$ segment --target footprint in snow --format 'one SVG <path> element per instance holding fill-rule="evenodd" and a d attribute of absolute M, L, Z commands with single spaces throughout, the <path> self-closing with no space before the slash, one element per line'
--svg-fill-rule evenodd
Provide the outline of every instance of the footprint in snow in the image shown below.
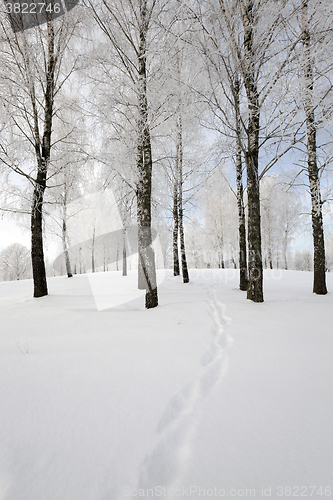
<path fill-rule="evenodd" d="M 198 378 L 188 384 L 178 393 L 170 399 L 156 429 L 161 435 L 160 441 L 151 453 L 146 455 L 140 467 L 138 488 L 152 488 L 157 485 L 162 485 L 169 488 L 177 482 L 181 476 L 191 451 L 191 444 L 195 434 L 201 411 L 201 403 L 204 398 L 224 375 L 227 369 L 228 363 L 227 348 L 233 340 L 231 336 L 224 331 L 224 326 L 231 320 L 225 314 L 225 306 L 216 297 L 214 289 L 208 291 L 208 301 L 212 314 L 213 325 L 212 329 L 213 339 L 208 349 L 201 359 L 202 373 Z"/>

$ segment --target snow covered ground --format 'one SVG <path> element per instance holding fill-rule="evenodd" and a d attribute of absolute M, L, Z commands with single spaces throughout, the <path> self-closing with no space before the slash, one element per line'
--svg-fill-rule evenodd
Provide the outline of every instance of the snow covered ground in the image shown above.
<path fill-rule="evenodd" d="M 160 307 L 148 311 L 143 308 L 143 297 L 99 311 L 92 293 L 94 286 L 86 275 L 49 279 L 49 296 L 33 300 L 31 281 L 0 283 L 1 353 L 0 380 L 0 500 L 122 500 L 128 498 L 287 498 L 294 496 L 325 498 L 331 495 L 333 463 L 332 457 L 333 293 L 323 296 L 312 295 L 312 273 L 291 271 L 268 271 L 265 280 L 265 304 L 255 304 L 246 300 L 246 294 L 238 290 L 238 271 L 230 270 L 191 270 L 191 284 L 184 285 L 169 273 L 159 288 Z M 120 282 L 115 272 L 98 275 L 100 290 L 110 289 L 110 284 Z M 328 288 L 333 291 L 333 276 L 328 274 Z M 124 278 L 132 289 L 135 277 Z"/>

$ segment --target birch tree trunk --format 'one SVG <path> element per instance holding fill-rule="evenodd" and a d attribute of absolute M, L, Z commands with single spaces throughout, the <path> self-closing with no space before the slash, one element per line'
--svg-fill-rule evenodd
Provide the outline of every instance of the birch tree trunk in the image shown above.
<path fill-rule="evenodd" d="M 236 155 L 236 167 L 237 189 L 238 220 L 239 244 L 239 256 L 240 278 L 239 289 L 246 292 L 248 285 L 247 255 L 246 238 L 246 226 L 244 205 L 243 196 L 242 168 L 242 162 L 241 153 L 238 147 Z"/>
<path fill-rule="evenodd" d="M 181 257 L 182 273 L 183 279 L 183 283 L 189 283 L 189 276 L 187 264 L 185 245 L 184 227 L 183 218 L 183 138 L 181 110 L 179 113 L 177 124 L 178 133 L 177 146 L 177 153 L 178 175 L 178 202 L 179 224 L 179 234 Z"/>
<path fill-rule="evenodd" d="M 177 133 L 176 146 L 176 183 L 177 191 L 175 195 L 177 198 L 177 211 L 179 235 L 179 239 L 181 259 L 181 264 L 183 280 L 183 283 L 189 283 L 189 276 L 187 264 L 185 244 L 184 225 L 183 198 L 183 186 L 184 182 L 183 175 L 183 133 L 182 110 L 181 75 L 181 63 L 180 59 L 181 50 L 176 57 L 176 66 L 179 85 L 178 91 L 179 91 L 176 128 Z M 178 267 L 179 269 L 179 262 Z"/>
<path fill-rule="evenodd" d="M 126 226 L 124 226 L 122 231 L 123 233 L 123 242 L 122 261 L 123 263 L 122 268 L 122 276 L 127 276 L 127 259 L 126 240 Z"/>
<path fill-rule="evenodd" d="M 248 201 L 248 238 L 249 260 L 249 280 L 247 292 L 247 298 L 255 302 L 263 302 L 263 275 L 261 241 L 260 212 L 260 198 L 258 168 L 259 154 L 259 133 L 260 119 L 259 96 L 257 85 L 257 77 L 254 64 L 255 57 L 254 36 L 254 21 L 253 12 L 254 4 L 253 0 L 247 0 L 243 6 L 242 16 L 244 28 L 244 40 L 245 62 L 246 65 L 244 82 L 247 96 L 249 117 L 247 133 L 248 137 L 248 146 L 246 156 Z"/>
<path fill-rule="evenodd" d="M 62 203 L 63 203 L 62 214 L 62 241 L 65 260 L 66 270 L 68 278 L 73 277 L 69 255 L 68 246 L 67 223 L 67 211 L 68 193 L 68 189 L 67 176 L 65 171 L 64 186 L 63 198 Z"/>
<path fill-rule="evenodd" d="M 314 253 L 314 271 L 313 292 L 317 294 L 327 294 L 325 267 L 325 249 L 322 210 L 322 206 L 319 174 L 317 162 L 317 146 L 316 133 L 315 114 L 313 102 L 314 83 L 313 68 L 313 63 L 311 55 L 311 39 L 308 18 L 308 0 L 302 0 L 302 35 L 304 59 L 305 93 L 305 105 L 306 119 L 307 141 L 308 172 L 312 209 L 312 226 Z"/>
<path fill-rule="evenodd" d="M 31 87 L 31 98 L 35 124 L 35 148 L 37 160 L 37 175 L 34 189 L 31 216 L 31 252 L 33 276 L 34 288 L 34 297 L 41 297 L 48 294 L 45 265 L 43 243 L 43 204 L 46 185 L 47 172 L 51 153 L 51 139 L 53 112 L 55 74 L 55 63 L 56 65 L 55 53 L 54 32 L 52 22 L 47 22 L 47 29 L 48 45 L 46 77 L 44 117 L 44 128 L 41 146 L 39 142 L 38 122 L 36 100 L 34 93 L 34 87 Z"/>
<path fill-rule="evenodd" d="M 74 276 L 73 275 L 71 269 L 71 265 L 69 255 L 67 240 L 67 228 L 66 217 L 64 213 L 64 216 L 62 226 L 62 238 L 63 248 L 65 259 L 66 269 L 67 275 L 69 278 Z"/>
<path fill-rule="evenodd" d="M 44 256 L 43 241 L 43 201 L 46 184 L 45 178 L 46 176 L 45 168 L 40 166 L 33 195 L 33 199 L 31 217 L 31 252 L 34 292 L 34 297 L 41 297 L 48 294 Z"/>
<path fill-rule="evenodd" d="M 288 270 L 288 232 L 287 229 L 284 233 L 283 242 L 283 251 L 284 265 L 284 269 L 287 270 Z"/>
<path fill-rule="evenodd" d="M 138 124 L 137 170 L 137 210 L 138 232 L 138 288 L 146 290 L 145 305 L 147 309 L 158 306 L 158 300 L 155 261 L 154 251 L 152 247 L 151 222 L 151 199 L 152 177 L 152 159 L 150 133 L 148 119 L 147 84 L 146 55 L 147 23 L 147 0 L 140 1 L 140 39 L 138 51 L 138 67 L 139 71 L 138 86 L 139 115 Z"/>
<path fill-rule="evenodd" d="M 180 276 L 179 253 L 178 243 L 179 227 L 179 218 L 178 195 L 178 168 L 177 162 L 178 164 L 178 160 L 176 157 L 176 161 L 175 176 L 173 190 L 173 272 L 174 276 Z"/>
<path fill-rule="evenodd" d="M 240 107 L 239 101 L 240 85 L 239 80 L 237 79 L 234 86 L 235 93 L 234 97 L 235 101 L 236 135 L 236 170 L 237 192 L 238 220 L 239 242 L 239 256 L 240 278 L 239 288 L 243 291 L 247 291 L 248 283 L 247 255 L 246 238 L 246 227 L 243 192 L 243 176 L 242 153 L 241 140 Z"/>

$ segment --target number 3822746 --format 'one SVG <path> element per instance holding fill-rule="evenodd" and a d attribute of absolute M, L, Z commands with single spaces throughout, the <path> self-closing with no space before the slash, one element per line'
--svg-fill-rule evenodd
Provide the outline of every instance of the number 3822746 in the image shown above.
<path fill-rule="evenodd" d="M 321 486 L 279 486 L 276 493 L 278 497 L 314 497 L 321 496 L 321 497 L 325 496 L 327 497 L 331 496 L 331 487 L 329 486 L 325 487 Z"/>
<path fill-rule="evenodd" d="M 38 3 L 32 2 L 26 3 L 22 2 L 22 3 L 17 2 L 15 3 L 6 3 L 6 12 L 9 14 L 39 14 L 43 12 L 54 13 L 60 13 L 61 9 L 61 4 L 56 2 L 49 2 L 48 4 L 44 3 Z"/>

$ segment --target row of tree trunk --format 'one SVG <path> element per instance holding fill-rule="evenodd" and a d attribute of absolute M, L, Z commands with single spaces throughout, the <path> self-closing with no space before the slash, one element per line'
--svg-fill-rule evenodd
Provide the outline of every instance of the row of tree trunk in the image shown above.
<path fill-rule="evenodd" d="M 246 148 L 242 147 L 242 138 L 240 108 L 240 81 L 238 75 L 234 82 L 230 82 L 232 87 L 234 101 L 233 105 L 235 121 L 236 141 L 236 168 L 239 233 L 240 290 L 247 290 L 247 298 L 255 302 L 263 302 L 263 268 L 261 242 L 260 198 L 259 161 L 259 139 L 261 106 L 259 97 L 258 84 L 259 73 L 254 63 L 255 59 L 255 14 L 256 6 L 254 0 L 242 0 L 241 16 L 244 33 L 243 47 L 244 56 L 241 62 L 242 72 L 247 101 L 248 119 L 246 130 L 247 141 Z M 305 84 L 305 104 L 308 166 L 308 173 L 312 207 L 312 221 L 314 256 L 314 273 L 313 292 L 317 294 L 327 294 L 326 275 L 325 252 L 319 172 L 317 162 L 317 153 L 315 108 L 313 102 L 314 83 L 313 66 L 313 55 L 311 55 L 311 39 L 308 18 L 308 0 L 302 0 L 301 6 L 302 20 L 302 35 Z M 244 154 L 247 177 L 248 231 L 248 243 L 246 246 L 245 212 L 244 208 L 242 174 L 242 153 Z M 227 16 L 227 8 L 222 0 L 221 5 L 228 27 L 230 20 Z M 240 64 L 240 52 L 239 47 L 234 47 L 236 58 Z"/>
<path fill-rule="evenodd" d="M 243 0 L 242 19 L 244 31 L 243 49 L 244 53 L 243 80 L 247 101 L 248 117 L 246 150 L 242 147 L 239 102 L 240 81 L 236 80 L 234 87 L 236 130 L 236 166 L 239 232 L 240 289 L 247 290 L 247 298 L 255 302 L 263 302 L 263 270 L 261 244 L 259 158 L 260 104 L 258 86 L 258 73 L 254 64 L 255 38 L 254 0 Z M 138 286 L 146 290 L 145 304 L 148 309 L 158 306 L 158 298 L 154 252 L 152 245 L 151 225 L 152 157 L 148 112 L 147 87 L 147 34 L 150 15 L 147 10 L 147 1 L 143 0 L 140 3 L 139 44 L 137 53 L 138 73 L 138 111 L 137 182 L 136 192 L 137 198 L 138 246 L 139 261 Z M 34 183 L 31 217 L 31 249 L 34 289 L 34 297 L 40 297 L 48 294 L 43 249 L 43 208 L 48 170 L 51 154 L 51 137 L 54 109 L 55 75 L 57 60 L 52 22 L 47 22 L 47 51 L 45 77 L 43 133 L 40 139 L 36 97 L 33 78 L 26 67 L 29 83 L 29 89 L 34 121 L 34 143 L 37 165 L 37 173 Z M 326 294 L 325 253 L 319 171 L 317 161 L 317 148 L 315 111 L 313 101 L 314 84 L 313 63 L 311 52 L 311 38 L 308 19 L 308 0 L 302 0 L 302 38 L 304 61 L 306 130 L 307 138 L 308 173 L 312 207 L 312 222 L 314 253 L 314 280 L 313 291 L 317 294 Z M 173 200 L 174 229 L 173 234 L 174 274 L 179 275 L 181 266 L 184 283 L 189 282 L 184 239 L 183 180 L 183 135 L 181 106 L 180 102 L 176 124 L 177 134 Z M 248 222 L 247 232 L 248 244 L 246 248 L 245 212 L 244 208 L 242 174 L 242 154 L 244 154 L 247 178 Z M 66 244 L 66 227 L 63 227 L 63 237 L 64 249 Z M 71 271 L 66 258 L 67 271 L 70 276 Z M 181 258 L 179 262 L 179 246 Z"/>
<path fill-rule="evenodd" d="M 187 263 L 185 246 L 184 225 L 183 196 L 183 186 L 184 182 L 183 175 L 183 137 L 181 112 L 179 112 L 177 119 L 177 136 L 176 153 L 174 173 L 173 204 L 173 219 L 174 223 L 173 230 L 173 244 L 174 266 L 174 276 L 180 275 L 179 251 L 180 249 L 181 263 L 181 270 L 184 284 L 189 282 L 189 275 Z"/>

